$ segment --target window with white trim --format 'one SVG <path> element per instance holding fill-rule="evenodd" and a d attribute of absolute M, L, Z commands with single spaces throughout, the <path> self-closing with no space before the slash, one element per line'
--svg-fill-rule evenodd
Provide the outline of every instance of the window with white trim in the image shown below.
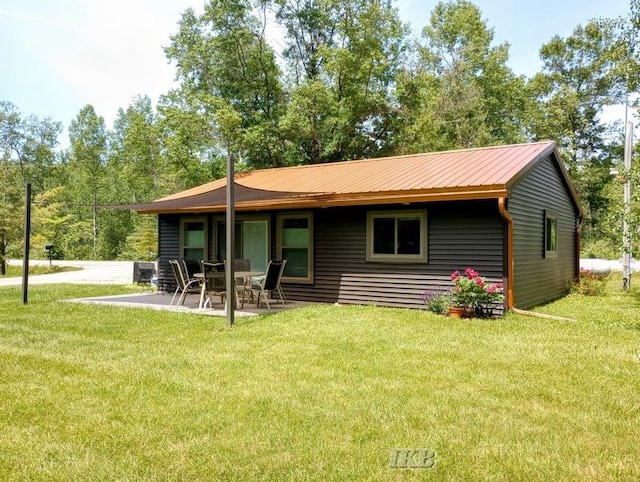
<path fill-rule="evenodd" d="M 277 215 L 277 246 L 278 258 L 287 260 L 283 276 L 283 280 L 287 281 L 308 283 L 313 281 L 313 267 L 314 263 L 313 252 L 313 218 L 312 213 L 306 212 L 307 213 L 284 214 Z"/>
<path fill-rule="evenodd" d="M 423 210 L 408 210 L 406 211 L 380 211 L 367 213 L 367 245 L 366 260 L 373 262 L 427 262 L 427 212 Z"/>

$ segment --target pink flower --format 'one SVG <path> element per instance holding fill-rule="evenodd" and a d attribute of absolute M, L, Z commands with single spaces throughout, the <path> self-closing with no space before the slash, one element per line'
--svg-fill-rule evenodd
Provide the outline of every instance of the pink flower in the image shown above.
<path fill-rule="evenodd" d="M 477 285 L 482 287 L 485 284 L 483 279 L 479 276 L 475 277 L 475 282 Z"/>
<path fill-rule="evenodd" d="M 460 276 L 460 272 L 458 270 L 454 271 L 451 275 L 451 280 L 454 280 Z"/>
<path fill-rule="evenodd" d="M 468 279 L 474 279 L 478 277 L 479 277 L 479 273 L 471 268 L 467 268 L 465 271 L 465 275 L 466 275 Z"/>

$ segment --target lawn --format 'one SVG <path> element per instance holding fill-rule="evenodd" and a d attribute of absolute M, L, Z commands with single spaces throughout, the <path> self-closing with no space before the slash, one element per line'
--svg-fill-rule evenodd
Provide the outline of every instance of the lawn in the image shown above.
<path fill-rule="evenodd" d="M 82 268 L 69 266 L 47 265 L 29 265 L 29 274 L 32 275 L 51 274 L 61 272 L 76 271 Z M 23 269 L 22 265 L 12 265 L 10 264 L 6 266 L 6 275 L 0 275 L 0 278 L 19 277 L 23 276 Z"/>
<path fill-rule="evenodd" d="M 237 326 L 227 329 L 224 319 L 175 313 L 66 303 L 60 299 L 124 292 L 125 288 L 102 286 L 33 286 L 28 305 L 22 306 L 19 288 L 0 289 L 0 480 L 57 481 L 134 480 L 318 480 L 325 481 L 438 480 L 555 481 L 640 480 L 638 437 L 640 427 L 640 289 L 620 294 L 613 283 L 607 296 L 595 298 L 571 296 L 540 308 L 544 312 L 577 320 L 561 321 L 511 314 L 500 320 L 455 320 L 425 312 L 364 306 L 311 306 L 294 311 L 237 320 Z M 408 469 L 390 467 L 395 449 L 431 449 L 435 454 L 435 467 Z"/>

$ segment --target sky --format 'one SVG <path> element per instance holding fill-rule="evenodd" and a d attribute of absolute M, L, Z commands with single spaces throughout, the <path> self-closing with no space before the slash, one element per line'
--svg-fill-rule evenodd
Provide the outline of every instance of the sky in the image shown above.
<path fill-rule="evenodd" d="M 34 114 L 41 118 L 49 117 L 67 127 L 84 105 L 91 104 L 111 129 L 119 108 L 126 109 L 137 95 L 148 95 L 154 103 L 174 86 L 174 68 L 167 60 L 162 47 L 169 45 L 170 35 L 176 33 L 181 12 L 190 7 L 201 13 L 205 0 L 0 0 L 0 100 L 12 102 L 23 116 Z M 510 46 L 510 66 L 516 74 L 530 76 L 540 69 L 539 48 L 555 35 L 568 36 L 578 24 L 585 24 L 590 18 L 626 16 L 629 9 L 629 0 L 475 0 L 489 27 L 494 29 L 495 43 L 509 42 Z M 428 23 L 429 15 L 438 0 L 396 0 L 401 20 L 410 25 L 415 35 Z M 69 141 L 60 138 L 63 145 Z"/>

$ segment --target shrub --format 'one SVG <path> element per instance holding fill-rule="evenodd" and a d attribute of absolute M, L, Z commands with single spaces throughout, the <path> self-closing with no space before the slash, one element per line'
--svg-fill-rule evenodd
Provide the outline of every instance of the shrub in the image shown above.
<path fill-rule="evenodd" d="M 423 297 L 426 309 L 434 313 L 444 315 L 448 314 L 449 307 L 452 305 L 452 298 L 450 293 L 439 290 L 428 290 L 424 292 Z"/>
<path fill-rule="evenodd" d="M 453 301 L 456 306 L 476 310 L 480 307 L 503 301 L 503 287 L 502 283 L 489 284 L 485 280 L 479 273 L 471 268 L 467 268 L 463 274 L 456 270 L 451 275 L 451 279 L 454 283 L 453 294 Z"/>
<path fill-rule="evenodd" d="M 586 296 L 600 296 L 604 294 L 606 287 L 607 277 L 603 277 L 594 272 L 587 270 L 582 271 L 579 279 L 574 280 L 571 286 L 571 293 Z"/>

